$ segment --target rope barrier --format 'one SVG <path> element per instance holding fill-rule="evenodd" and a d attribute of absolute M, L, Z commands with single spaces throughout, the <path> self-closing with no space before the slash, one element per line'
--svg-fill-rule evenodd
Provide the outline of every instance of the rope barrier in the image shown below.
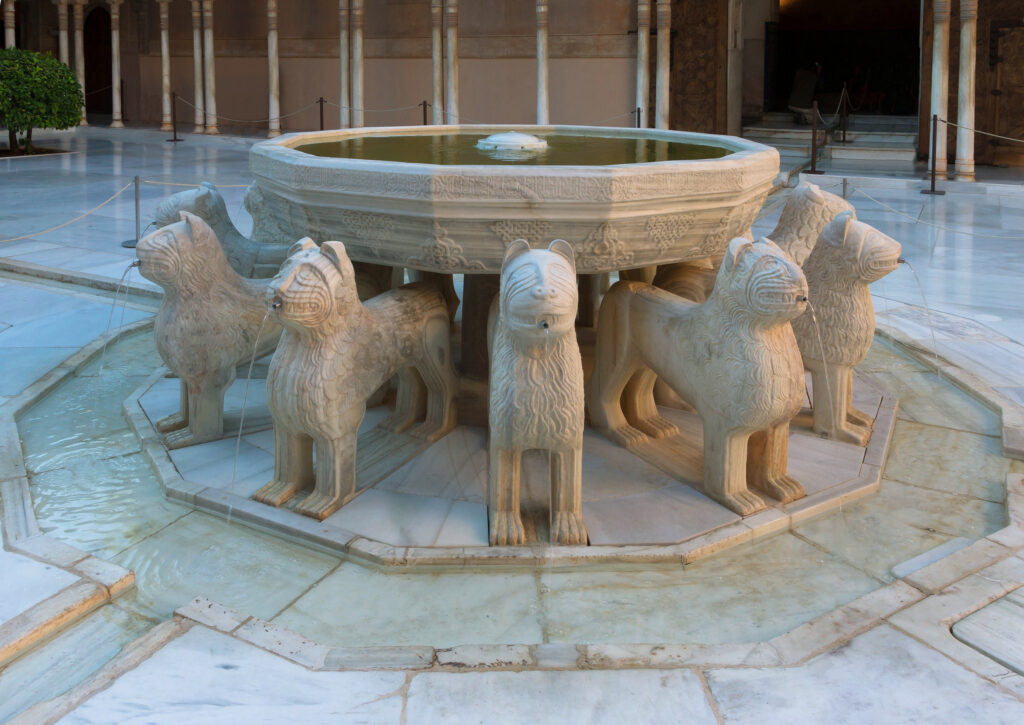
<path fill-rule="evenodd" d="M 44 230 L 29 234 L 11 238 L 0 239 L 0 243 L 8 243 L 32 238 L 46 234 L 66 227 L 94 213 L 111 202 L 122 194 L 128 189 L 133 186 L 133 182 L 129 182 L 110 197 L 90 210 L 66 222 Z"/>
<path fill-rule="evenodd" d="M 263 119 L 240 119 L 234 118 L 220 114 L 211 114 L 215 120 L 224 120 L 235 123 L 250 124 L 256 124 L 267 123 L 273 120 L 282 120 L 303 112 L 316 105 L 319 101 L 314 101 L 306 106 L 290 113 Z M 180 96 L 176 96 L 179 100 L 194 109 L 198 109 L 195 105 Z"/>
<path fill-rule="evenodd" d="M 400 107 L 384 109 L 360 108 L 349 106 L 345 106 L 345 110 L 375 113 L 392 112 L 415 109 L 423 107 L 421 103 L 417 103 L 412 105 Z M 325 99 L 324 102 L 328 105 L 340 109 L 340 105 Z M 432 107 L 432 104 L 428 103 L 428 107 Z"/>
<path fill-rule="evenodd" d="M 103 88 L 97 89 L 84 93 L 85 96 L 88 96 L 114 89 L 112 85 L 109 85 Z"/>
<path fill-rule="evenodd" d="M 910 220 L 916 223 L 928 226 L 953 233 L 985 238 L 1013 241 L 1024 241 L 1024 237 L 984 234 L 927 222 L 917 217 L 912 216 L 895 209 L 876 199 L 859 188 L 854 188 L 853 193 L 858 193 L 892 213 Z"/>
<path fill-rule="evenodd" d="M 141 179 L 141 183 L 150 185 L 161 186 L 196 188 L 201 185 L 198 183 L 165 182 L 143 179 Z M 227 188 L 248 188 L 249 184 L 235 185 L 230 185 L 214 184 L 218 189 Z"/>
<path fill-rule="evenodd" d="M 1024 139 L 1015 138 L 992 133 L 960 125 L 956 123 L 940 118 L 939 119 L 940 122 L 947 125 L 968 130 L 974 133 L 1018 143 L 1024 143 Z"/>

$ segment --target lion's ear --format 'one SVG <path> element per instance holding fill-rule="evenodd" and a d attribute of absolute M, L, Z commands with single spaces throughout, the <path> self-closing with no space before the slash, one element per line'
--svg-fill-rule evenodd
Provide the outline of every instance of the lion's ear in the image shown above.
<path fill-rule="evenodd" d="M 343 270 L 345 265 L 351 265 L 343 243 L 336 241 L 324 241 L 320 247 L 321 253 L 329 259 L 336 268 Z"/>
<path fill-rule="evenodd" d="M 572 247 L 565 239 L 555 239 L 549 244 L 548 251 L 550 251 L 564 257 L 573 267 L 575 270 L 575 265 L 574 252 Z"/>
<path fill-rule="evenodd" d="M 217 192 L 217 190 L 215 185 L 207 181 L 200 182 L 200 189 L 207 191 Z"/>
<path fill-rule="evenodd" d="M 524 239 L 516 239 L 509 244 L 504 255 L 502 266 L 503 268 L 511 262 L 515 258 L 531 250 L 529 243 Z"/>
<path fill-rule="evenodd" d="M 746 251 L 752 249 L 753 243 L 743 238 L 737 237 L 730 242 L 723 259 L 722 267 L 722 271 L 727 272 L 731 271 L 736 264 Z"/>
<path fill-rule="evenodd" d="M 310 237 L 305 237 L 292 245 L 288 251 L 288 256 L 291 256 L 301 251 L 311 249 L 315 249 L 317 246 Z"/>

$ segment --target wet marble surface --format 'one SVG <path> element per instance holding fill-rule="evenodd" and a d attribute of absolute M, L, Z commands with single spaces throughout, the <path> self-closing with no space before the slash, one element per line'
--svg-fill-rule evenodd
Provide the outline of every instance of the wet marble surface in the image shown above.
<path fill-rule="evenodd" d="M 957 638 L 1018 673 L 1024 675 L 1024 592 L 1018 589 L 984 607 L 953 625 L 952 632 Z"/>
<path fill-rule="evenodd" d="M 711 670 L 707 673 L 709 685 L 726 722 L 759 725 L 770 723 L 871 723 L 952 722 L 1019 723 L 1024 717 L 1024 704 L 1010 693 L 972 674 L 940 654 L 885 624 L 850 643 L 795 668 Z"/>
<path fill-rule="evenodd" d="M 67 723 L 168 723 L 278 723 L 286 721 L 308 723 L 400 723 L 403 701 L 400 691 L 406 679 L 403 672 L 314 672 L 223 634 L 197 626 L 171 642 L 135 669 L 121 676 L 112 686 L 94 696 L 60 722 Z"/>
<path fill-rule="evenodd" d="M 77 581 L 78 577 L 58 568 L 0 548 L 0 571 L 7 584 L 0 595 L 0 625 Z"/>

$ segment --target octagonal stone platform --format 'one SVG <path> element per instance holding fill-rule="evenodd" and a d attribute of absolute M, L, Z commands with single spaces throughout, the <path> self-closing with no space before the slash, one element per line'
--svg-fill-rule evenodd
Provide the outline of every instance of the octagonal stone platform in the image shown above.
<path fill-rule="evenodd" d="M 720 550 L 783 530 L 795 522 L 824 513 L 877 489 L 892 430 L 896 402 L 857 377 L 854 389 L 855 405 L 877 418 L 872 440 L 867 448 L 823 439 L 794 423 L 789 446 L 790 472 L 805 485 L 807 497 L 786 505 L 772 504 L 767 510 L 743 519 L 700 492 L 702 431 L 697 415 L 667 408 L 661 412 L 680 427 L 680 443 L 692 463 L 687 482 L 679 481 L 588 429 L 584 439 L 583 510 L 590 536 L 590 547 L 547 546 L 548 472 L 546 453 L 529 452 L 524 462 L 523 509 L 529 544 L 521 547 L 488 547 L 486 498 L 488 465 L 485 428 L 463 424 L 432 445 L 385 432 L 375 426 L 391 412 L 385 405 L 368 411 L 361 427 L 357 477 L 360 495 L 321 523 L 284 507 L 277 509 L 248 498 L 273 475 L 273 437 L 265 402 L 265 380 L 253 379 L 246 393 L 244 380 L 236 381 L 226 397 L 227 429 L 236 431 L 242 400 L 246 399 L 246 429 L 240 440 L 233 437 L 167 453 L 157 442 L 145 448 L 157 467 L 168 495 L 205 510 L 381 564 L 553 564 L 583 561 L 693 561 Z M 151 422 L 177 409 L 178 381 L 157 373 L 126 402 L 126 411 L 143 438 L 152 437 Z M 391 455 L 375 454 L 387 447 Z"/>

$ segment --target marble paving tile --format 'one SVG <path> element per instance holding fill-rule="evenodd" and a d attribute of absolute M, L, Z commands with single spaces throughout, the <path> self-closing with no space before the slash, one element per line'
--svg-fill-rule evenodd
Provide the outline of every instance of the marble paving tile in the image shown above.
<path fill-rule="evenodd" d="M 248 497 L 273 477 L 274 455 L 243 441 L 231 437 L 200 445 L 169 451 L 172 460 L 184 479 L 203 485 L 233 492 Z"/>
<path fill-rule="evenodd" d="M 808 496 L 858 476 L 865 449 L 854 445 L 821 438 L 811 432 L 793 427 L 791 431 L 788 450 L 788 473 L 801 482 Z"/>
<path fill-rule="evenodd" d="M 0 596 L 0 625 L 77 581 L 77 577 L 61 569 L 0 548 L 0 570 L 6 583 Z"/>
<path fill-rule="evenodd" d="M 983 379 L 1002 385 L 1024 385 L 1024 346 L 1012 341 L 1004 340 L 951 340 L 938 343 L 940 353 L 955 364 L 977 374 Z"/>
<path fill-rule="evenodd" d="M 454 499 L 474 503 L 485 503 L 486 498 L 488 471 L 488 459 L 486 429 L 474 426 L 460 426 L 432 445 L 427 450 L 386 477 L 375 486 L 376 490 L 418 494 L 422 496 Z"/>
<path fill-rule="evenodd" d="M 109 558 L 180 518 L 189 511 L 185 506 L 166 499 L 146 459 L 140 453 L 99 460 L 78 459 L 64 467 L 31 475 L 30 489 L 38 522 L 42 530 L 58 539 L 103 558 Z"/>
<path fill-rule="evenodd" d="M 897 420 L 892 444 L 884 472 L 886 477 L 923 487 L 971 497 L 1000 502 L 1005 499 L 1005 477 L 1008 472 L 1024 472 L 1024 463 L 1003 458 L 999 438 L 901 420 Z"/>
<path fill-rule="evenodd" d="M 895 347 L 893 343 L 876 336 L 874 341 L 864 361 L 856 368 L 861 373 L 884 372 L 897 373 L 907 371 L 915 371 L 926 372 L 930 369 Z"/>
<path fill-rule="evenodd" d="M 610 498 L 593 501 L 584 501 L 583 510 L 591 544 L 650 544 L 678 542 L 740 519 L 737 515 L 690 487 L 674 483 L 654 491 L 617 498 Z"/>
<path fill-rule="evenodd" d="M 781 535 L 725 552 L 685 567 L 669 566 L 650 567 L 642 571 L 595 571 L 587 570 L 545 571 L 540 575 L 546 639 L 554 642 L 611 643 L 679 642 L 717 644 L 768 640 L 879 587 L 879 582 L 790 534 Z"/>
<path fill-rule="evenodd" d="M 875 384 L 888 390 L 899 399 L 898 418 L 915 422 L 992 436 L 1001 436 L 1002 425 L 1000 415 L 977 399 L 930 372 L 901 373 L 873 372 L 868 375 Z"/>
<path fill-rule="evenodd" d="M 964 317 L 932 312 L 925 308 L 914 306 L 902 306 L 882 313 L 886 320 L 897 326 L 900 330 L 917 339 L 930 340 L 933 334 L 936 340 L 988 339 L 993 340 L 1004 339 L 998 333 L 980 322 Z"/>
<path fill-rule="evenodd" d="M 435 546 L 487 546 L 489 542 L 488 517 L 486 505 L 482 503 L 473 503 L 457 500 L 452 505 L 433 544 Z"/>
<path fill-rule="evenodd" d="M 77 351 L 77 347 L 53 347 L 29 346 L 0 348 L 0 367 L 3 371 L 3 375 L 0 379 L 0 394 L 10 396 L 18 394 L 41 376 Z M 5 331 L 0 331 L 1 339 Z"/>
<path fill-rule="evenodd" d="M 433 544 L 445 523 L 453 503 L 451 499 L 417 495 L 370 488 L 327 518 L 325 522 L 372 539 L 397 546 L 428 546 Z"/>
<path fill-rule="evenodd" d="M 542 642 L 541 616 L 534 574 L 509 571 L 386 571 L 345 562 L 275 618 L 274 622 L 322 644 L 333 646 L 418 645 L 447 647 L 465 644 L 529 644 Z"/>
<path fill-rule="evenodd" d="M 826 517 L 798 526 L 794 531 L 878 579 L 887 582 L 894 579 L 891 569 L 894 565 L 912 558 L 956 537 L 978 539 L 1005 526 L 1005 511 L 1001 504 L 908 485 L 893 480 L 883 479 L 880 491 L 874 495 L 855 502 Z"/>
<path fill-rule="evenodd" d="M 709 670 L 706 677 L 725 722 L 756 725 L 775 723 L 871 723 L 952 722 L 1019 723 L 1024 717 L 1024 703 L 1003 690 L 957 665 L 943 655 L 884 625 L 796 668 L 733 669 Z"/>
<path fill-rule="evenodd" d="M 991 658 L 1024 676 L 1024 606 L 1007 596 L 986 606 L 953 625 L 952 632 L 957 638 Z"/>
<path fill-rule="evenodd" d="M 62 722 L 71 724 L 102 723 L 221 723 L 277 723 L 285 721 L 307 723 L 371 722 L 400 724 L 402 717 L 403 701 L 399 691 L 405 680 L 404 672 L 315 672 L 229 636 L 197 626 L 167 645 L 65 717 Z"/>
<path fill-rule="evenodd" d="M 137 597 L 141 607 L 157 616 L 168 617 L 174 610 L 199 594 L 227 606 L 267 620 L 337 565 L 338 559 L 305 548 L 199 512 L 192 512 L 115 557 L 115 562 L 136 572 Z"/>
<path fill-rule="evenodd" d="M 408 723 L 454 723 L 488 725 L 513 725 L 550 722 L 618 725 L 625 722 L 667 723 L 678 722 L 711 724 L 716 722 L 697 675 L 689 670 L 627 670 L 623 671 L 551 671 L 460 673 L 424 673 L 415 675 L 409 688 L 406 714 Z"/>
<path fill-rule="evenodd" d="M 27 652 L 0 671 L 0 721 L 5 722 L 19 712 L 34 704 L 56 697 L 85 679 L 118 654 L 122 647 L 142 634 L 154 624 L 132 614 L 117 606 L 108 604 L 61 631 L 58 636 Z"/>

